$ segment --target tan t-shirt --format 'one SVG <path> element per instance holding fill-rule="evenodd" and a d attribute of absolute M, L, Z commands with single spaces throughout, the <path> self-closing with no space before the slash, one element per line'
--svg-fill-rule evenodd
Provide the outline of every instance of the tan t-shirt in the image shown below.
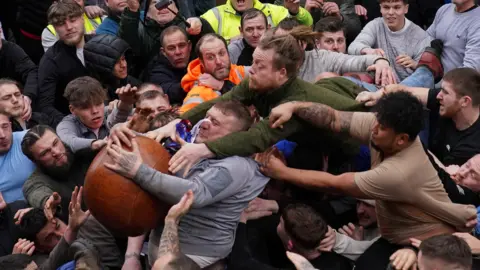
<path fill-rule="evenodd" d="M 418 238 L 422 240 L 435 235 L 452 232 L 465 226 L 466 222 L 477 214 L 474 205 L 462 205 L 452 203 L 445 190 L 437 172 L 431 164 L 418 137 L 417 137 L 412 145 L 395 155 L 382 160 L 380 153 L 370 146 L 372 170 L 355 174 L 355 181 L 360 190 L 368 196 L 376 200 L 376 209 L 380 231 L 383 237 L 392 243 L 403 244 L 408 244 L 411 237 Z M 350 130 L 351 134 L 369 145 L 371 130 L 377 121 L 374 113 L 354 113 Z"/>

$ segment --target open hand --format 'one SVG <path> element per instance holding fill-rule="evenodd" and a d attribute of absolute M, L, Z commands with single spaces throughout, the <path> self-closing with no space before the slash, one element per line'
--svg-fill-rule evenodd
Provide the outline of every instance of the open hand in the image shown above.
<path fill-rule="evenodd" d="M 31 103 L 32 103 L 29 97 L 24 95 L 23 97 L 24 101 L 24 107 L 22 117 L 23 120 L 26 121 L 30 120 L 31 116 L 32 116 L 32 112 Z"/>
<path fill-rule="evenodd" d="M 193 166 L 201 160 L 205 158 L 210 158 L 215 156 L 208 148 L 205 144 L 201 144 L 189 143 L 186 142 L 178 136 L 176 136 L 176 140 L 181 146 L 180 150 L 173 156 L 169 162 L 169 171 L 176 175 L 180 170 L 184 170 L 183 178 L 185 177 Z"/>
<path fill-rule="evenodd" d="M 333 2 L 325 2 L 323 5 L 322 9 L 324 14 L 328 16 L 341 16 L 340 9 L 337 3 Z"/>
<path fill-rule="evenodd" d="M 159 142 L 166 138 L 172 138 L 174 141 L 176 138 L 176 126 L 180 121 L 181 123 L 181 119 L 175 119 L 166 125 L 153 131 L 147 132 L 146 136 Z"/>
<path fill-rule="evenodd" d="M 360 17 L 364 17 L 364 19 L 368 19 L 367 15 L 367 11 L 366 8 L 361 5 L 355 5 L 355 13 Z"/>
<path fill-rule="evenodd" d="M 79 187 L 75 187 L 74 191 L 72 193 L 71 202 L 70 200 L 69 207 L 69 213 L 68 226 L 73 232 L 77 232 L 79 229 L 85 222 L 90 214 L 90 212 L 88 209 L 85 213 L 81 208 L 82 202 L 83 187 L 77 188 Z"/>
<path fill-rule="evenodd" d="M 181 217 L 185 215 L 190 209 L 193 203 L 194 199 L 194 195 L 192 191 L 193 190 L 188 190 L 183 196 L 179 202 L 171 207 L 165 219 L 169 219 L 173 220 L 178 223 L 180 221 Z"/>
<path fill-rule="evenodd" d="M 35 250 L 35 245 L 33 241 L 30 241 L 26 239 L 18 239 L 17 243 L 14 245 L 13 249 L 12 254 L 25 254 L 31 256 Z"/>
<path fill-rule="evenodd" d="M 269 117 L 269 121 L 270 125 L 273 129 L 278 127 L 283 128 L 283 124 L 291 119 L 297 107 L 297 103 L 295 102 L 288 102 L 279 105 L 271 110 Z"/>
<path fill-rule="evenodd" d="M 363 231 L 364 231 L 362 226 L 361 226 L 357 229 L 353 223 L 347 223 L 349 224 L 345 225 L 341 228 L 338 231 L 343 234 L 348 236 L 353 239 L 359 241 L 363 241 L 364 239 Z"/>
<path fill-rule="evenodd" d="M 383 86 L 385 86 L 396 83 L 396 78 L 394 73 L 388 62 L 389 61 L 382 60 L 378 60 L 375 64 L 368 67 L 366 71 L 375 71 L 375 84 Z"/>
<path fill-rule="evenodd" d="M 396 63 L 406 68 L 411 68 L 409 69 L 415 70 L 417 67 L 418 63 L 409 56 L 407 55 L 398 55 L 400 56 L 396 57 Z"/>
<path fill-rule="evenodd" d="M 409 248 L 405 248 L 398 250 L 392 255 L 391 254 L 390 260 L 392 263 L 393 268 L 397 270 L 417 270 L 417 255 L 415 251 Z"/>
<path fill-rule="evenodd" d="M 265 175 L 271 178 L 281 180 L 283 175 L 284 175 L 283 171 L 286 167 L 286 166 L 283 161 L 274 154 L 275 149 L 277 151 L 279 150 L 274 147 L 273 147 L 270 153 L 264 156 L 266 157 L 261 161 L 260 166 L 260 171 Z"/>
<path fill-rule="evenodd" d="M 124 144 L 129 147 L 131 147 L 131 140 L 136 137 L 136 134 L 128 127 L 129 123 L 121 123 L 116 125 L 110 129 L 110 134 L 108 138 L 107 146 L 109 147 L 113 144 L 120 145 Z"/>
<path fill-rule="evenodd" d="M 199 35 L 202 29 L 202 23 L 200 19 L 196 17 L 191 17 L 186 20 L 190 25 L 190 27 L 186 29 L 189 35 Z"/>
<path fill-rule="evenodd" d="M 121 175 L 130 179 L 133 179 L 143 162 L 137 141 L 134 139 L 131 140 L 132 151 L 128 151 L 124 149 L 119 145 L 113 143 L 111 146 L 107 146 L 107 152 L 108 156 L 112 159 L 111 163 L 104 163 L 105 167 Z"/>
<path fill-rule="evenodd" d="M 21 222 L 23 217 L 25 214 L 33 209 L 32 207 L 28 208 L 20 209 L 15 213 L 14 217 L 15 223 L 16 225 L 20 225 Z"/>
<path fill-rule="evenodd" d="M 225 81 L 223 80 L 218 80 L 211 75 L 206 73 L 199 75 L 199 85 L 209 87 L 215 90 L 221 90 L 223 86 Z"/>
<path fill-rule="evenodd" d="M 54 223 L 56 223 L 56 219 L 54 217 L 57 207 L 60 205 L 61 201 L 61 197 L 57 192 L 53 192 L 53 193 L 47 200 L 44 205 L 44 213 L 47 219 L 48 220 Z"/>
<path fill-rule="evenodd" d="M 305 9 L 310 12 L 312 12 L 313 9 L 321 9 L 323 4 L 323 0 L 306 0 L 305 5 Z"/>
<path fill-rule="evenodd" d="M 333 249 L 336 243 L 336 232 L 329 226 L 328 225 L 328 229 L 324 237 L 320 243 L 319 250 L 322 251 L 331 252 Z"/>
<path fill-rule="evenodd" d="M 137 98 L 136 96 L 138 89 L 137 87 L 133 86 L 133 88 L 130 84 L 126 84 L 128 85 L 118 88 L 115 92 L 119 97 L 119 98 L 122 102 L 123 103 L 130 105 L 132 105 L 136 102 Z"/>
<path fill-rule="evenodd" d="M 284 0 L 284 7 L 288 9 L 290 14 L 298 14 L 300 6 L 300 0 Z"/>
<path fill-rule="evenodd" d="M 84 7 L 84 10 L 87 15 L 88 18 L 93 19 L 98 17 L 102 17 L 102 16 L 107 14 L 106 11 L 98 6 L 94 5 L 95 6 L 88 6 Z"/>

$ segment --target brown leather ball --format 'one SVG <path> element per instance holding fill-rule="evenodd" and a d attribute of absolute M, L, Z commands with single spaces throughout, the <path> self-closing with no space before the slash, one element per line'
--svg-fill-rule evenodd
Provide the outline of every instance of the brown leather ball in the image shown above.
<path fill-rule="evenodd" d="M 131 236 L 138 236 L 156 227 L 159 222 L 163 220 L 168 212 L 170 205 L 164 203 L 143 189 L 133 181 L 122 176 L 110 170 L 103 165 L 106 163 L 111 163 L 111 158 L 107 155 L 106 146 L 97 155 L 88 169 L 85 180 L 84 189 L 84 198 L 86 204 L 93 216 L 116 236 L 122 237 Z M 138 142 L 140 152 L 144 163 L 162 173 L 168 173 L 168 163 L 171 155 L 157 142 L 149 138 L 142 136 L 138 136 L 134 139 Z M 124 149 L 130 150 L 124 145 Z"/>

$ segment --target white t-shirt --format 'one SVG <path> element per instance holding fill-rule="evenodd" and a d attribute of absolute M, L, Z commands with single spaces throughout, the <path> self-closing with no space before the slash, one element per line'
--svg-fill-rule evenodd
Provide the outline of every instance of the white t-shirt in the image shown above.
<path fill-rule="evenodd" d="M 85 66 L 84 53 L 83 48 L 77 48 L 76 52 L 77 56 L 83 65 Z"/>

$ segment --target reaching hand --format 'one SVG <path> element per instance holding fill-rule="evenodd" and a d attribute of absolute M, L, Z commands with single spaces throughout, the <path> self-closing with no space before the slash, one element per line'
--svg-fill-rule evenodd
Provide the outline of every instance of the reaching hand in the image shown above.
<path fill-rule="evenodd" d="M 17 243 L 14 245 L 13 249 L 12 254 L 25 254 L 31 256 L 35 250 L 35 246 L 34 242 L 30 241 L 26 239 L 18 239 Z"/>
<path fill-rule="evenodd" d="M 396 83 L 396 78 L 394 73 L 388 62 L 389 61 L 382 60 L 378 60 L 375 64 L 368 67 L 366 71 L 375 71 L 375 84 L 383 86 L 385 86 Z"/>
<path fill-rule="evenodd" d="M 367 15 L 367 11 L 366 8 L 361 5 L 355 5 L 355 10 L 356 14 L 360 17 L 364 17 L 364 19 L 368 19 Z"/>
<path fill-rule="evenodd" d="M 109 114 L 116 108 L 117 108 L 120 101 L 119 99 L 115 99 L 115 100 L 110 101 L 108 105 L 108 114 Z"/>
<path fill-rule="evenodd" d="M 150 108 L 146 108 L 142 109 L 137 107 L 133 116 L 127 123 L 127 127 L 131 130 L 135 131 L 139 133 L 144 133 L 149 131 L 151 123 L 155 115 L 154 111 Z"/>
<path fill-rule="evenodd" d="M 131 141 L 132 151 L 126 151 L 120 146 L 116 144 L 112 144 L 111 146 L 107 146 L 107 152 L 108 156 L 112 159 L 112 163 L 104 163 L 105 167 L 121 175 L 130 179 L 133 179 L 143 162 L 137 141 L 133 138 Z"/>
<path fill-rule="evenodd" d="M 288 102 L 279 105 L 271 110 L 269 117 L 269 121 L 270 125 L 273 129 L 278 127 L 283 128 L 283 124 L 291 119 L 291 118 L 297 107 L 297 102 Z"/>
<path fill-rule="evenodd" d="M 166 219 L 170 219 L 178 223 L 183 216 L 190 210 L 194 200 L 194 195 L 192 191 L 193 190 L 188 190 L 183 196 L 179 202 L 171 207 L 166 217 Z"/>
<path fill-rule="evenodd" d="M 274 154 L 275 149 L 277 151 L 279 150 L 274 147 L 273 147 L 270 153 L 264 156 L 266 157 L 260 162 L 261 168 L 260 166 L 260 171 L 265 175 L 271 178 L 280 180 L 283 178 L 281 178 L 284 174 L 283 172 L 286 167 L 286 166 L 283 161 Z"/>
<path fill-rule="evenodd" d="M 91 147 L 93 151 L 96 151 L 101 149 L 105 146 L 106 146 L 108 141 L 108 137 L 106 137 L 103 139 L 93 141 Z"/>
<path fill-rule="evenodd" d="M 341 16 L 340 9 L 337 3 L 333 2 L 325 2 L 323 5 L 322 9 L 324 14 L 325 14 L 328 16 Z"/>
<path fill-rule="evenodd" d="M 60 205 L 61 201 L 61 197 L 57 192 L 53 192 L 53 193 L 47 200 L 44 205 L 44 213 L 47 219 L 53 223 L 56 223 L 56 219 L 54 217 L 57 207 Z"/>
<path fill-rule="evenodd" d="M 466 241 L 472 251 L 473 254 L 476 255 L 480 254 L 480 240 L 468 233 L 454 233 L 454 235 Z"/>
<path fill-rule="evenodd" d="M 338 231 L 343 234 L 348 236 L 353 239 L 359 241 L 363 241 L 364 239 L 363 231 L 364 231 L 362 226 L 361 226 L 357 229 L 353 223 L 349 223 L 348 225 L 345 225 L 341 228 Z"/>
<path fill-rule="evenodd" d="M 22 117 L 23 120 L 26 121 L 30 120 L 32 113 L 31 101 L 29 97 L 24 95 L 23 97 L 24 101 L 24 107 Z"/>
<path fill-rule="evenodd" d="M 169 171 L 175 174 L 184 168 L 184 177 L 186 176 L 191 168 L 202 159 L 207 158 L 211 158 L 215 155 L 210 151 L 206 145 L 202 143 L 200 144 L 191 143 L 187 143 L 178 136 L 176 136 L 176 140 L 181 146 L 180 150 L 173 156 L 169 162 Z"/>
<path fill-rule="evenodd" d="M 300 255 L 292 252 L 286 251 L 287 256 L 290 260 L 295 266 L 297 270 L 315 270 L 315 269 L 312 265 L 307 259 Z"/>
<path fill-rule="evenodd" d="M 409 56 L 407 55 L 398 55 L 400 56 L 396 57 L 396 63 L 406 68 L 411 68 L 409 69 L 415 70 L 417 67 L 418 63 Z"/>
<path fill-rule="evenodd" d="M 106 11 L 98 6 L 94 5 L 95 6 L 88 6 L 84 7 L 84 10 L 87 15 L 88 18 L 93 19 L 99 17 L 100 17 L 107 14 Z"/>
<path fill-rule="evenodd" d="M 215 90 L 221 90 L 223 86 L 225 81 L 223 80 L 218 80 L 211 75 L 210 74 L 204 73 L 199 76 L 199 85 L 209 87 Z"/>
<path fill-rule="evenodd" d="M 358 94 L 355 100 L 361 103 L 365 103 L 363 104 L 368 107 L 374 106 L 383 95 L 383 91 L 379 90 L 380 91 L 374 92 L 364 91 Z"/>
<path fill-rule="evenodd" d="M 328 225 L 328 229 L 324 237 L 320 243 L 319 250 L 322 251 L 331 252 L 333 249 L 336 243 L 336 232 L 329 226 Z"/>
<path fill-rule="evenodd" d="M 323 4 L 323 0 L 306 0 L 305 7 L 306 10 L 310 12 L 312 12 L 313 9 L 321 9 Z"/>
<path fill-rule="evenodd" d="M 279 211 L 279 207 L 278 203 L 274 200 L 268 200 L 262 199 L 257 197 L 249 203 L 248 207 L 244 210 L 248 213 L 250 212 L 261 211 L 269 211 L 273 213 L 277 213 Z"/>
<path fill-rule="evenodd" d="M 409 248 L 405 248 L 398 250 L 392 255 L 391 254 L 390 260 L 392 263 L 393 268 L 396 270 L 417 270 L 417 255 L 415 251 Z"/>
<path fill-rule="evenodd" d="M 128 123 L 120 123 L 111 128 L 109 137 L 107 145 L 109 148 L 113 144 L 120 145 L 124 144 L 128 147 L 131 147 L 131 140 L 136 137 L 136 134 L 128 127 Z"/>
<path fill-rule="evenodd" d="M 147 132 L 146 136 L 157 141 L 157 142 L 161 142 L 163 139 L 168 138 L 176 139 L 176 124 L 177 124 L 182 121 L 180 120 L 182 119 L 175 119 L 166 125 L 153 131 Z"/>
<path fill-rule="evenodd" d="M 288 9 L 290 14 L 298 14 L 299 12 L 300 4 L 300 0 L 284 0 L 284 7 Z"/>
<path fill-rule="evenodd" d="M 82 199 L 83 187 L 77 188 L 79 187 L 75 187 L 74 191 L 72 193 L 71 202 L 70 200 L 69 207 L 69 213 L 68 226 L 73 232 L 77 232 L 82 225 L 84 224 L 90 214 L 90 212 L 88 209 L 85 213 L 81 208 L 82 203 Z"/>
<path fill-rule="evenodd" d="M 378 55 L 382 57 L 386 57 L 386 56 L 385 52 L 381 49 L 377 48 L 377 49 L 370 48 L 366 48 L 361 51 L 361 54 L 366 55 Z"/>
<path fill-rule="evenodd" d="M 200 34 L 200 33 L 202 29 L 202 23 L 200 19 L 196 17 L 191 17 L 186 20 L 190 25 L 189 29 L 188 27 L 187 30 L 188 34 L 195 36 L 196 35 Z"/>
<path fill-rule="evenodd" d="M 139 0 L 127 0 L 127 4 L 130 11 L 134 12 L 138 12 L 140 5 Z"/>
<path fill-rule="evenodd" d="M 30 208 L 26 208 L 18 210 L 14 216 L 15 224 L 18 225 L 20 224 L 24 215 L 28 212 L 33 209 L 31 206 Z"/>
<path fill-rule="evenodd" d="M 134 105 L 137 99 L 136 95 L 138 90 L 138 88 L 133 86 L 133 88 L 130 84 L 126 84 L 128 85 L 121 87 L 117 89 L 115 93 L 117 94 L 120 100 L 124 103 L 128 105 Z"/>

